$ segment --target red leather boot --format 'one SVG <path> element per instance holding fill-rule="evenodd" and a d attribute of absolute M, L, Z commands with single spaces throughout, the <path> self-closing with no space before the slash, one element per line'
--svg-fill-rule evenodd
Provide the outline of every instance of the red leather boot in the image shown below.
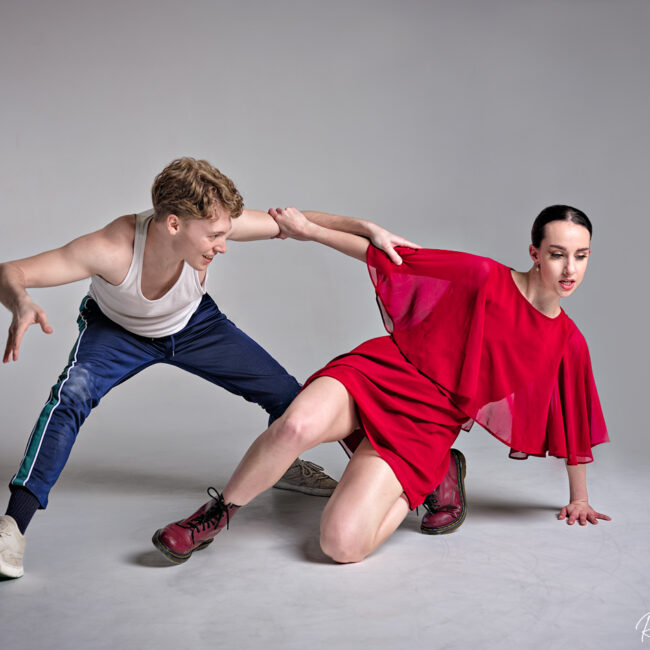
<path fill-rule="evenodd" d="M 224 526 L 228 527 L 230 518 L 235 514 L 239 506 L 225 503 L 222 495 L 213 488 L 208 488 L 208 495 L 214 497 L 188 518 L 170 524 L 156 532 L 152 539 L 154 546 L 159 550 L 172 562 L 178 564 L 185 562 L 191 556 L 194 551 L 201 550 L 211 543 L 216 535 Z"/>
<path fill-rule="evenodd" d="M 466 515 L 466 499 L 464 485 L 464 480 L 466 472 L 466 463 L 464 455 L 458 450 L 452 448 L 449 467 L 446 475 L 438 487 L 430 494 L 426 498 L 423 505 L 427 511 L 423 517 L 421 524 L 421 532 L 425 534 L 445 534 L 453 532 L 463 523 Z"/>

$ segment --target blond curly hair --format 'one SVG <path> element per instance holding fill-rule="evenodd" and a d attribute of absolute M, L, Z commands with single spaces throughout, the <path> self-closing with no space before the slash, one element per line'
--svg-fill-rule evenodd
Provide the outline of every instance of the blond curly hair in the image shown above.
<path fill-rule="evenodd" d="M 226 208 L 233 219 L 241 215 L 243 208 L 243 199 L 231 180 L 205 160 L 199 160 L 189 157 L 182 157 L 171 162 L 155 178 L 152 188 L 152 199 L 156 220 L 164 219 L 170 214 L 174 214 L 183 219 L 203 219 L 212 217 L 212 208 L 215 202 Z"/>

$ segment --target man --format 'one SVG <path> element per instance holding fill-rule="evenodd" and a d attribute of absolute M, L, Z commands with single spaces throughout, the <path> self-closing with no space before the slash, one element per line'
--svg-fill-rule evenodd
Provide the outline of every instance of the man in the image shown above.
<path fill-rule="evenodd" d="M 0 301 L 13 313 L 3 362 L 17 361 L 22 338 L 29 325 L 38 324 L 45 333 L 53 332 L 45 313 L 27 294 L 26 288 L 56 286 L 92 277 L 89 293 L 82 301 L 78 318 L 79 334 L 68 360 L 30 436 L 24 458 L 10 483 L 11 495 L 5 516 L 0 517 L 0 576 L 13 578 L 23 576 L 24 532 L 37 509 L 47 507 L 49 492 L 63 469 L 82 422 L 109 390 L 156 362 L 180 367 L 262 406 L 273 420 L 281 415 L 300 389 L 297 381 L 265 351 L 227 319 L 205 291 L 207 269 L 215 255 L 225 253 L 227 240 L 246 241 L 275 238 L 281 231 L 269 213 L 243 209 L 243 200 L 232 181 L 205 161 L 183 158 L 171 162 L 156 178 L 152 190 L 153 211 L 120 217 L 100 230 L 80 237 L 60 248 L 0 265 Z M 325 228 L 364 235 L 397 262 L 401 261 L 392 246 L 411 244 L 370 222 L 308 211 L 307 217 Z M 317 466 L 298 459 L 276 486 L 317 495 L 330 495 L 336 483 Z"/>

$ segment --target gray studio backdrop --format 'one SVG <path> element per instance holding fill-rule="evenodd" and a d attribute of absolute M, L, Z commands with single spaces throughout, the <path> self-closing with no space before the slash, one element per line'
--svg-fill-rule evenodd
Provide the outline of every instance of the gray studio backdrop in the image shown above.
<path fill-rule="evenodd" d="M 426 246 L 467 250 L 525 270 L 530 223 L 543 206 L 561 201 L 583 208 L 594 221 L 593 256 L 584 286 L 563 306 L 588 338 L 599 389 L 614 444 L 596 450 L 597 462 L 647 461 L 644 430 L 638 426 L 638 407 L 647 397 L 647 204 L 649 135 L 647 124 L 650 3 L 643 1 L 368 1 L 110 2 L 3 0 L 0 5 L 1 145 L 0 172 L 1 260 L 21 257 L 62 244 L 120 215 L 149 208 L 149 189 L 156 172 L 181 154 L 206 158 L 236 180 L 250 208 L 292 205 L 370 218 Z M 223 310 L 302 380 L 334 356 L 383 331 L 364 265 L 314 244 L 272 241 L 232 245 L 210 268 L 209 290 Z M 197 473 L 200 487 L 216 472 L 223 479 L 266 420 L 258 409 L 180 371 L 156 366 L 110 393 L 85 425 L 71 463 L 108 472 L 128 460 L 145 471 L 152 458 L 180 474 Z M 65 362 L 76 335 L 75 313 L 88 282 L 33 292 L 56 331 L 50 337 L 33 330 L 26 335 L 19 363 L 0 367 L 2 426 L 0 468 L 9 480 L 37 413 Z M 195 466 L 172 468 L 175 451 L 196 446 Z M 311 456 L 328 462 L 335 474 L 344 464 L 334 446 Z M 477 429 L 463 435 L 465 449 L 483 432 Z M 2 310 L 0 328 L 5 331 L 10 316 Z"/>

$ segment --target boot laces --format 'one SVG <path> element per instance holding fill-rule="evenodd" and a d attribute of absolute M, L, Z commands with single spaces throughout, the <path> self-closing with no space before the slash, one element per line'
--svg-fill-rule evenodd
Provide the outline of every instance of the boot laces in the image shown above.
<path fill-rule="evenodd" d="M 435 514 L 439 509 L 437 495 L 433 492 L 426 496 L 423 504 L 426 510 L 431 514 Z"/>
<path fill-rule="evenodd" d="M 229 508 L 225 503 L 222 494 L 217 491 L 214 487 L 209 487 L 207 491 L 208 495 L 213 499 L 215 503 L 203 513 L 182 523 L 177 524 L 180 527 L 191 530 L 192 537 L 193 541 L 195 532 L 202 532 L 210 528 L 217 528 L 225 514 L 226 520 L 226 528 L 229 529 Z"/>

